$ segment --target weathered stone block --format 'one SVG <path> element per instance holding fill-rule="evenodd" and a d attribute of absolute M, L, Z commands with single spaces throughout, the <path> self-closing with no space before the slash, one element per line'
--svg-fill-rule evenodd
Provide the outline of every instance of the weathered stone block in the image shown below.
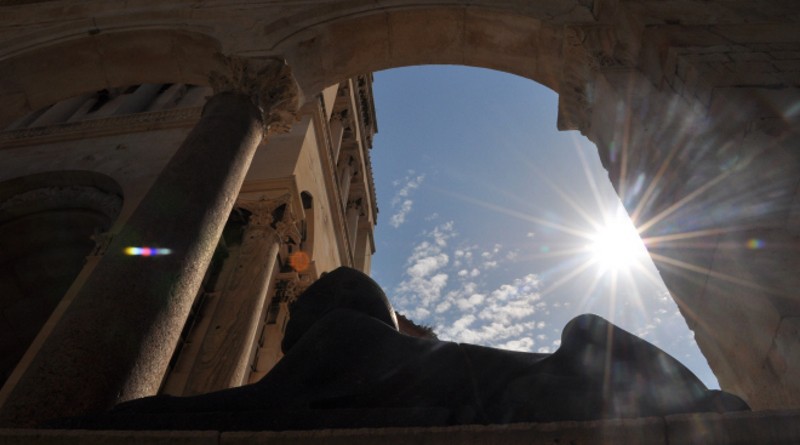
<path fill-rule="evenodd" d="M 731 52 L 727 54 L 732 60 L 737 62 L 746 61 L 767 61 L 772 59 L 767 52 L 761 52 L 750 51 L 746 52 Z"/>
<path fill-rule="evenodd" d="M 463 25 L 464 15 L 449 8 L 436 8 L 432 9 L 397 11 L 389 16 L 389 37 L 394 43 L 390 48 L 392 60 L 401 65 L 405 65 L 412 61 L 419 63 L 421 59 L 428 61 L 441 60 L 453 63 L 463 63 Z"/>
<path fill-rule="evenodd" d="M 0 442 L 4 445 L 163 445 L 219 445 L 219 433 L 215 431 L 162 431 L 158 432 L 140 431 L 135 432 L 125 431 L 88 431 L 76 430 L 72 431 L 54 430 L 12 429 L 6 430 L 0 429 Z"/>
<path fill-rule="evenodd" d="M 778 69 L 782 71 L 786 71 L 793 72 L 800 71 L 800 60 L 779 60 L 773 62 L 774 66 Z"/>
<path fill-rule="evenodd" d="M 761 412 L 720 414 L 700 414 L 669 416 L 666 419 L 666 443 L 688 445 L 735 445 L 739 444 L 744 445 L 756 444 L 763 445 L 784 445 L 797 444 L 800 439 L 800 411 L 759 411 Z"/>
<path fill-rule="evenodd" d="M 785 60 L 800 59 L 800 51 L 770 51 L 770 56 L 778 60 Z"/>
<path fill-rule="evenodd" d="M 443 428 L 403 428 L 311 431 L 305 432 L 235 432 L 222 434 L 220 445 L 249 445 L 254 444 L 309 445 L 313 444 L 340 445 L 370 445 L 378 443 L 385 445 L 405 445 L 411 443 L 418 445 L 478 444 L 483 445 L 543 445 L 562 444 L 585 445 L 603 444 L 650 445 L 666 445 L 664 420 L 660 417 L 622 420 L 590 422 L 566 422 L 535 424 L 518 424 L 503 426 L 470 426 Z"/>

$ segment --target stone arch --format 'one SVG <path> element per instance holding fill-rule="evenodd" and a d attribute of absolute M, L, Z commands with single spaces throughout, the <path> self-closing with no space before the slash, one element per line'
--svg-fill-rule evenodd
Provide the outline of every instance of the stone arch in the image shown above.
<path fill-rule="evenodd" d="M 531 79 L 556 91 L 560 89 L 563 28 L 533 16 L 489 6 L 479 7 L 459 4 L 408 7 L 400 6 L 370 10 L 348 15 L 344 12 L 339 16 L 300 29 L 285 31 L 273 51 L 286 57 L 307 97 L 327 86 L 359 74 L 404 66 L 428 64 L 457 64 L 499 70 Z"/>
<path fill-rule="evenodd" d="M 746 246 L 748 241 L 768 239 L 777 245 L 795 242 L 799 200 L 794 185 L 800 166 L 792 148 L 797 146 L 797 113 L 785 113 L 800 96 L 796 60 L 768 62 L 762 58 L 796 54 L 796 11 L 780 2 L 754 6 L 746 2 L 711 1 L 692 6 L 676 1 L 645 8 L 635 2 L 564 0 L 498 3 L 494 0 L 445 0 L 425 5 L 400 0 L 282 3 L 255 1 L 223 7 L 172 0 L 151 8 L 65 8 L 58 2 L 29 2 L 25 6 L 3 9 L 7 22 L 36 25 L 7 27 L 0 53 L 0 128 L 21 114 L 74 95 L 111 86 L 159 81 L 207 84 L 208 73 L 220 68 L 216 53 L 243 57 L 286 56 L 307 98 L 350 75 L 372 70 L 424 63 L 453 63 L 499 69 L 540 82 L 560 93 L 560 128 L 580 129 L 598 144 L 604 163 L 621 195 L 636 187 L 638 168 L 661 180 L 657 194 L 645 188 L 646 212 L 678 228 L 677 205 L 708 190 L 698 183 L 715 175 L 729 157 L 739 164 L 721 185 L 723 198 L 734 197 L 739 175 L 755 182 L 778 184 L 773 193 L 754 193 L 738 206 L 757 209 L 763 199 L 781 210 L 753 223 L 753 231 L 720 236 L 716 229 L 737 223 L 734 218 L 721 218 L 693 234 L 695 242 L 714 246 L 700 253 L 672 243 L 660 247 L 665 256 L 673 255 L 675 270 L 660 269 L 674 296 L 681 295 L 684 314 L 695 320 L 698 343 L 725 387 L 745 396 L 756 407 L 797 407 L 800 390 L 795 378 L 799 364 L 796 274 L 774 272 L 797 261 L 798 253 L 759 252 L 770 262 L 760 262 Z M 744 110 L 732 120 L 704 119 L 722 108 Z M 713 196 L 706 202 L 716 210 L 724 210 L 725 202 Z M 685 143 L 678 140 L 685 123 L 692 127 Z M 731 141 L 728 154 L 717 149 Z M 738 285 L 747 274 L 749 287 Z M 49 23 L 30 16 L 53 18 Z M 766 97 L 763 105 L 752 98 Z M 693 209 L 686 217 L 699 216 Z"/>
<path fill-rule="evenodd" d="M 1 56 L 5 61 L 0 71 L 0 96 L 7 98 L 7 107 L 0 111 L 0 129 L 22 115 L 67 98 L 104 89 L 144 83 L 173 82 L 208 86 L 210 72 L 226 70 L 221 54 L 251 57 L 285 57 L 306 97 L 312 97 L 326 87 L 359 74 L 397 67 L 424 64 L 457 64 L 494 69 L 526 77 L 560 91 L 564 22 L 570 20 L 585 21 L 593 19 L 588 8 L 563 3 L 527 8 L 522 12 L 515 8 L 497 6 L 494 2 L 480 1 L 467 5 L 462 2 L 409 6 L 402 2 L 380 8 L 355 4 L 343 8 L 321 4 L 312 14 L 300 13 L 315 20 L 273 19 L 264 8 L 261 19 L 266 21 L 261 38 L 254 38 L 242 29 L 188 22 L 180 16 L 159 17 L 159 25 L 154 27 L 145 14 L 126 18 L 118 25 L 101 30 L 95 25 L 84 23 L 60 31 L 60 36 L 38 33 L 26 37 L 33 43 L 18 44 Z"/>
<path fill-rule="evenodd" d="M 0 344 L 0 383 L 5 381 L 81 270 L 88 255 L 98 254 L 103 244 L 103 235 L 111 226 L 119 214 L 122 204 L 121 188 L 110 178 L 93 172 L 77 171 L 66 171 L 33 175 L 17 178 L 0 183 L 0 242 L 3 246 L 0 256 L 0 330 L 3 340 Z"/>

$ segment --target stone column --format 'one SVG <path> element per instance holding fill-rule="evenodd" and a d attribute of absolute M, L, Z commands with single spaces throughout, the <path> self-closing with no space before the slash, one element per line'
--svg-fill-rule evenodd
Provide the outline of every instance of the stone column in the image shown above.
<path fill-rule="evenodd" d="M 345 126 L 343 122 L 344 118 L 341 113 L 333 113 L 330 122 L 330 130 L 332 145 L 332 159 L 336 162 L 338 161 L 338 157 L 341 150 Z"/>
<path fill-rule="evenodd" d="M 346 228 L 351 250 L 352 252 L 356 247 L 356 238 L 359 226 L 359 222 L 362 211 L 362 198 L 358 198 L 349 201 L 347 205 L 346 216 Z"/>
<path fill-rule="evenodd" d="M 243 239 L 232 274 L 221 291 L 220 304 L 214 313 L 211 325 L 215 327 L 207 333 L 186 385 L 183 395 L 200 394 L 245 384 L 250 374 L 250 367 L 270 285 L 272 281 L 281 242 L 288 238 L 298 245 L 300 241 L 298 230 L 284 230 L 296 224 L 289 208 L 290 195 L 286 195 L 277 199 L 241 200 L 238 205 L 252 212 Z"/>
<path fill-rule="evenodd" d="M 341 174 L 339 180 L 339 187 L 341 192 L 342 204 L 346 206 L 349 198 L 349 193 L 352 180 L 356 173 L 355 166 L 355 159 L 352 155 L 345 153 L 346 159 L 342 160 L 342 166 L 340 170 Z"/>
<path fill-rule="evenodd" d="M 155 394 L 159 387 L 195 296 L 254 154 L 263 136 L 265 125 L 278 124 L 297 109 L 298 90 L 284 62 L 273 60 L 246 62 L 241 59 L 226 59 L 228 72 L 211 74 L 217 93 L 208 100 L 199 121 L 170 161 L 126 224 L 110 243 L 107 252 L 54 329 L 25 373 L 11 391 L 0 410 L 0 426 L 32 426 L 49 419 L 108 409 L 118 402 Z M 124 249 L 129 246 L 151 246 L 171 249 L 171 255 L 149 257 L 125 256 Z"/>
<path fill-rule="evenodd" d="M 255 383 L 267 374 L 283 356 L 281 349 L 281 343 L 289 317 L 289 305 L 299 296 L 309 283 L 302 283 L 299 275 L 292 274 L 279 274 L 275 290 L 264 324 L 254 362 L 253 370 L 248 383 Z"/>

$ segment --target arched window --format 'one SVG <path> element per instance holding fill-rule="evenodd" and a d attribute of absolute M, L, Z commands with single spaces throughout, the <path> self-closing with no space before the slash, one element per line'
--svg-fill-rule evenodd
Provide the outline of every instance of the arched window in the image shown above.
<path fill-rule="evenodd" d="M 104 236 L 118 216 L 122 205 L 121 189 L 112 179 L 95 173 L 74 171 L 40 174 L 14 179 L 0 184 L 0 258 L 0 385 L 6 380 L 44 324 L 83 268 L 87 256 L 93 254 L 104 241 Z"/>

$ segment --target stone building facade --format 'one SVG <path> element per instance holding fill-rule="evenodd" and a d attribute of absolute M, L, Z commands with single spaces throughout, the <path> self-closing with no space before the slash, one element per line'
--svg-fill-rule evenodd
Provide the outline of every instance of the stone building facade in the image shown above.
<path fill-rule="evenodd" d="M 800 408 L 800 298 L 798 294 L 800 199 L 799 191 L 800 7 L 795 1 L 561 0 L 325 1 L 236 3 L 194 0 L 103 2 L 13 0 L 0 3 L 0 127 L 56 122 L 71 111 L 81 113 L 82 96 L 106 89 L 110 105 L 117 90 L 140 99 L 150 93 L 128 90 L 133 85 L 161 90 L 166 84 L 213 88 L 202 113 L 182 116 L 186 126 L 164 123 L 152 115 L 125 125 L 149 131 L 153 139 L 126 140 L 88 122 L 56 126 L 78 136 L 68 142 L 73 164 L 65 164 L 42 148 L 23 149 L 12 128 L 0 137 L 2 215 L 26 213 L 24 202 L 63 213 L 75 230 L 88 233 L 99 227 L 116 235 L 109 240 L 97 234 L 99 249 L 82 270 L 64 270 L 47 279 L 40 273 L 18 279 L 46 283 L 77 272 L 79 285 L 66 290 L 73 300 L 38 351 L 12 385 L 25 390 L 3 396 L 2 416 L 26 418 L 35 404 L 47 399 L 55 412 L 68 413 L 157 392 L 173 355 L 163 346 L 176 344 L 241 191 L 248 200 L 230 224 L 259 213 L 256 207 L 287 194 L 266 177 L 253 177 L 255 193 L 242 185 L 264 162 L 262 146 L 281 145 L 302 133 L 309 106 L 333 86 L 378 70 L 425 63 L 461 64 L 507 71 L 546 85 L 559 94 L 558 127 L 579 130 L 596 144 L 610 179 L 640 229 L 656 265 L 723 388 L 744 397 L 756 410 Z M 316 224 L 323 218 L 321 204 L 329 203 L 331 225 L 345 231 L 324 246 L 314 238 L 314 270 L 323 270 L 317 251 L 354 262 L 368 249 L 366 239 L 348 232 L 346 221 L 363 219 L 356 200 L 338 200 L 312 190 L 342 190 L 322 181 L 309 189 Z M 137 266 L 144 261 L 114 251 L 144 242 L 176 252 L 147 260 L 159 262 L 158 274 Z M 305 189 L 289 190 L 288 214 L 297 221 L 302 246 Z M 100 175 L 36 176 L 33 165 L 48 171 L 85 171 L 84 165 L 98 165 Z M 59 235 L 77 258 L 93 250 L 92 242 Z M 296 231 L 287 231 L 278 252 L 282 261 L 298 248 Z M 155 150 L 139 161 L 132 154 L 167 141 L 175 155 Z M 365 174 L 349 157 L 336 174 Z M 40 252 L 25 252 L 27 262 L 45 264 L 52 259 Z M 282 166 L 291 150 L 276 150 L 270 161 Z M 361 199 L 365 224 L 371 218 L 367 193 Z M 79 142 L 89 133 L 107 149 Z M 63 200 L 78 200 L 80 211 L 63 209 Z M 187 355 L 203 361 L 203 351 L 184 348 Z M 90 405 L 76 404 L 73 395 L 80 391 Z M 21 249 L 13 236 L 4 252 Z M 181 357 L 173 366 L 176 382 L 182 368 Z M 48 134 L 33 135 L 49 148 Z M 14 160 L 19 155 L 34 163 L 22 165 Z M 231 259 L 246 252 L 231 247 Z M 51 224 L 43 214 L 34 224 Z M 158 290 L 143 297 L 141 287 Z M 19 120 L 45 109 L 26 123 Z"/>
<path fill-rule="evenodd" d="M 327 88 L 306 102 L 292 119 L 291 130 L 276 135 L 258 146 L 181 332 L 174 349 L 167 369 L 161 374 L 160 394 L 191 395 L 247 384 L 262 378 L 281 356 L 280 343 L 288 316 L 288 304 L 322 272 L 344 265 L 368 272 L 374 247 L 373 234 L 377 213 L 369 152 L 376 126 L 370 75 L 360 75 Z M 205 99 L 214 94 L 211 87 L 181 84 L 143 84 L 82 94 L 24 115 L 3 130 L 2 214 L 2 346 L 4 396 L 11 394 L 52 329 L 110 247 L 115 236 L 147 194 L 149 188 L 201 116 Z M 156 269 L 162 256 L 175 254 L 167 243 L 158 245 L 125 246 L 120 253 Z"/>

